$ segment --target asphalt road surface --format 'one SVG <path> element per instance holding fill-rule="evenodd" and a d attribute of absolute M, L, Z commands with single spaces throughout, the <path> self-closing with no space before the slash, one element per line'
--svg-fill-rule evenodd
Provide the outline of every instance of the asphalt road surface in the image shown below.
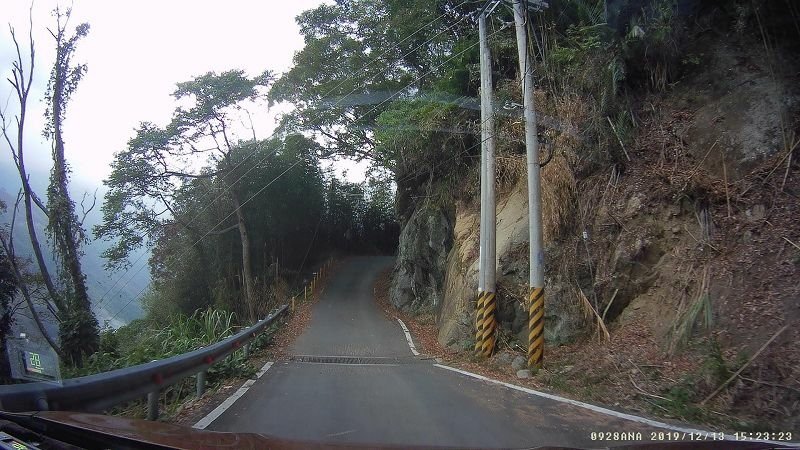
<path fill-rule="evenodd" d="M 377 275 L 394 263 L 391 257 L 359 257 L 345 260 L 332 275 L 321 299 L 314 307 L 310 324 L 291 349 L 295 357 L 288 361 L 278 361 L 234 404 L 209 426 L 209 430 L 262 433 L 292 439 L 348 443 L 399 445 L 491 447 L 570 446 L 579 447 L 603 447 L 620 443 L 612 440 L 602 443 L 591 440 L 591 432 L 641 432 L 646 442 L 651 431 L 667 431 L 560 402 L 535 396 L 438 367 L 431 360 L 413 356 L 399 322 L 387 319 L 374 301 L 373 285 Z"/>

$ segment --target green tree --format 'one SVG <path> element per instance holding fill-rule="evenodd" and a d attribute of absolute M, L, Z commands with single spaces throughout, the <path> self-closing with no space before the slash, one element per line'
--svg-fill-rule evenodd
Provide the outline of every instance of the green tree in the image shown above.
<path fill-rule="evenodd" d="M 362 220 L 366 207 L 363 188 L 360 184 L 343 181 L 333 177 L 328 182 L 326 194 L 326 205 L 324 221 L 328 244 L 333 248 L 351 252 L 359 250 L 363 233 Z"/>
<path fill-rule="evenodd" d="M 12 65 L 12 76 L 8 80 L 14 89 L 19 110 L 13 120 L 16 125 L 16 130 L 11 129 L 12 119 L 8 117 L 5 109 L 0 109 L 0 120 L 2 120 L 2 133 L 17 169 L 22 187 L 24 212 L 30 240 L 36 262 L 51 300 L 60 311 L 64 306 L 61 296 L 51 278 L 41 248 L 33 219 L 33 204 L 36 203 L 46 214 L 46 208 L 33 191 L 25 164 L 25 128 L 27 117 L 27 106 L 33 79 L 35 64 L 35 49 L 31 26 L 28 38 L 30 51 L 27 63 L 23 57 L 14 28 L 10 26 L 10 34 L 16 50 L 16 58 Z M 57 343 L 47 335 L 46 331 L 41 325 L 39 328 L 43 335 L 47 337 L 48 342 L 57 352 L 61 352 Z M 13 260 L 13 241 L 10 239 L 2 244 Z M 32 314 L 36 320 L 37 324 L 41 324 L 36 311 L 32 309 Z M 20 275 L 16 270 L 15 275 Z"/>
<path fill-rule="evenodd" d="M 322 178 L 316 156 L 319 145 L 303 136 L 290 135 L 266 140 L 240 142 L 230 154 L 239 193 L 246 201 L 240 209 L 250 227 L 251 262 L 260 305 L 269 300 L 270 286 L 276 285 L 275 271 L 300 267 L 314 237 L 322 212 Z M 243 290 L 241 273 L 241 245 L 234 232 L 238 227 L 237 220 L 230 212 L 230 201 L 223 178 L 203 178 L 188 181 L 176 192 L 171 220 L 164 223 L 155 236 L 150 264 L 153 287 L 145 305 L 151 317 L 167 318 L 166 311 L 188 314 L 211 305 L 248 314 L 234 302 L 232 294 Z M 193 229 L 215 231 L 203 234 L 200 240 Z M 208 197 L 220 197 L 210 205 L 206 203 Z"/>
<path fill-rule="evenodd" d="M 321 217 L 323 206 L 323 182 L 318 160 L 319 144 L 301 135 L 289 135 L 256 143 L 246 143 L 239 148 L 237 158 L 243 158 L 252 153 L 257 164 L 250 173 L 242 179 L 241 188 L 245 196 L 252 199 L 244 210 L 250 222 L 258 224 L 253 237 L 254 248 L 265 249 L 256 257 L 261 259 L 255 266 L 267 266 L 273 261 L 278 261 L 285 267 L 302 265 L 303 251 L 313 237 L 315 226 Z"/>
<path fill-rule="evenodd" d="M 291 102 L 297 110 L 284 121 L 283 127 L 309 133 L 325 146 L 326 153 L 343 155 L 375 161 L 373 127 L 389 97 L 415 95 L 432 88 L 437 77 L 449 69 L 442 61 L 451 54 L 461 38 L 474 32 L 468 16 L 479 5 L 447 0 L 393 0 L 382 2 L 363 0 L 345 0 L 330 4 L 325 4 L 301 14 L 297 20 L 306 45 L 295 57 L 293 67 L 275 83 L 270 92 L 272 102 Z"/>
<path fill-rule="evenodd" d="M 438 191 L 449 197 L 459 191 L 458 187 L 478 150 L 479 139 L 471 130 L 475 114 L 471 111 L 461 109 L 453 105 L 440 105 L 418 100 L 395 102 L 378 117 L 375 136 L 376 144 L 375 154 L 380 162 L 394 177 L 397 187 L 397 215 L 403 220 L 410 216 L 410 211 L 416 203 L 415 198 L 432 198 L 434 187 L 445 186 Z"/>
<path fill-rule="evenodd" d="M 47 123 L 44 134 L 52 143 L 53 166 L 48 189 L 49 231 L 60 266 L 66 290 L 64 294 L 64 307 L 60 312 L 60 342 L 74 364 L 80 364 L 84 357 L 94 353 L 98 347 L 98 323 L 92 311 L 84 274 L 81 265 L 81 242 L 85 240 L 85 233 L 75 211 L 75 205 L 69 194 L 69 168 L 65 155 L 65 145 L 62 132 L 68 101 L 86 70 L 83 64 L 73 65 L 72 60 L 78 41 L 87 35 L 90 26 L 85 23 L 78 25 L 71 36 L 66 32 L 71 12 L 70 8 L 63 13 L 56 8 L 56 30 L 51 32 L 56 44 L 56 59 L 51 72 L 46 98 L 48 105 L 46 113 Z"/>
<path fill-rule="evenodd" d="M 249 227 L 242 208 L 242 195 L 235 170 L 242 166 L 233 161 L 231 155 L 239 142 L 231 131 L 233 117 L 243 109 L 246 102 L 256 100 L 260 95 L 259 88 L 267 85 L 272 79 L 269 71 L 250 79 L 240 70 L 231 70 L 218 74 L 211 72 L 186 82 L 179 83 L 172 97 L 190 104 L 189 108 L 177 107 L 171 121 L 164 129 L 150 123 L 142 123 L 127 149 L 117 154 L 112 165 L 112 174 L 106 182 L 109 192 L 103 204 L 104 222 L 95 229 L 96 236 L 108 239 L 117 239 L 117 243 L 106 253 L 112 266 L 124 265 L 129 253 L 144 244 L 144 236 L 154 237 L 162 226 L 176 216 L 174 205 L 176 193 L 187 180 L 213 177 L 225 187 L 230 203 L 228 210 L 235 214 L 242 253 L 241 264 L 245 302 L 251 322 L 256 319 L 256 297 Z M 198 169 L 197 158 L 203 158 L 216 169 L 200 164 L 204 168 Z"/>
<path fill-rule="evenodd" d="M 370 177 L 365 184 L 365 197 L 366 205 L 362 219 L 363 234 L 363 242 L 371 244 L 375 250 L 381 253 L 393 253 L 397 247 L 399 234 L 399 225 L 396 219 L 394 190 L 390 179 L 386 177 Z"/>
<path fill-rule="evenodd" d="M 11 257 L 6 250 L 6 239 L 1 236 L 3 245 L 0 245 L 0 351 L 2 355 L 6 355 L 6 339 L 10 331 L 14 320 L 13 313 L 14 298 L 17 290 L 18 283 L 12 266 Z M 8 358 L 0 358 L 0 385 L 9 382 L 11 373 Z M 0 212 L 5 212 L 6 206 L 4 203 L 0 201 Z"/>
<path fill-rule="evenodd" d="M 12 63 L 11 76 L 7 79 L 14 89 L 18 110 L 12 121 L 5 109 L 0 111 L 3 135 L 18 173 L 22 189 L 12 217 L 12 224 L 21 202 L 35 261 L 39 272 L 37 278 L 43 283 L 47 293 L 46 306 L 59 321 L 60 344 L 47 333 L 37 309 L 32 303 L 32 290 L 28 286 L 27 272 L 15 260 L 12 233 L 2 239 L 2 245 L 9 259 L 18 287 L 40 332 L 57 353 L 68 362 L 80 364 L 84 356 L 97 349 L 97 322 L 92 313 L 80 264 L 80 243 L 83 239 L 83 231 L 75 215 L 74 206 L 68 194 L 68 168 L 64 154 L 64 143 L 60 133 L 65 116 L 66 103 L 85 70 L 85 65 L 72 66 L 71 61 L 77 41 L 88 33 L 88 24 L 79 25 L 71 37 L 65 33 L 70 11 L 63 14 L 56 10 L 56 32 L 51 32 L 56 41 L 56 62 L 53 68 L 47 98 L 49 124 L 45 134 L 54 140 L 53 150 L 54 168 L 48 193 L 49 209 L 31 188 L 30 177 L 26 168 L 25 128 L 36 59 L 32 23 L 28 35 L 29 55 L 24 59 L 14 29 L 10 28 L 11 36 L 16 52 L 16 60 Z M 55 283 L 47 266 L 33 219 L 34 204 L 49 218 L 50 229 L 60 261 L 61 274 L 67 288 L 63 289 Z"/>

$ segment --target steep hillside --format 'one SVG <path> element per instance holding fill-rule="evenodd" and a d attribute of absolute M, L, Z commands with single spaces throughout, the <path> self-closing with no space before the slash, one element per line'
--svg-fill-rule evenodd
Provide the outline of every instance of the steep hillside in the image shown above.
<path fill-rule="evenodd" d="M 792 325 L 800 323 L 800 172 L 795 150 L 800 140 L 800 104 L 797 18 L 777 17 L 776 10 L 753 10 L 738 2 L 730 9 L 701 9 L 674 42 L 679 55 L 671 69 L 648 67 L 646 58 L 628 66 L 624 108 L 618 115 L 601 115 L 585 92 L 558 90 L 544 82 L 536 94 L 539 112 L 559 121 L 560 127 L 545 126 L 540 136 L 554 151 L 554 158 L 542 171 L 546 253 L 545 368 L 531 381 L 574 396 L 673 418 L 743 429 L 800 430 L 800 331 Z M 473 344 L 479 208 L 475 192 L 466 192 L 442 206 L 418 203 L 401 233 L 399 260 L 393 276 L 391 303 L 408 311 L 435 312 L 440 344 L 468 354 Z M 528 274 L 527 203 L 522 154 L 509 153 L 498 160 L 501 177 L 497 222 L 499 350 L 503 353 L 525 349 L 527 315 L 524 305 Z M 519 133 L 519 125 L 499 125 L 504 132 Z M 492 361 L 509 370 L 506 355 Z M 607 128 L 605 136 L 591 135 L 600 126 Z M 637 71 L 648 74 L 644 81 L 636 82 Z M 477 171 L 472 171 L 469 183 L 477 184 Z"/>

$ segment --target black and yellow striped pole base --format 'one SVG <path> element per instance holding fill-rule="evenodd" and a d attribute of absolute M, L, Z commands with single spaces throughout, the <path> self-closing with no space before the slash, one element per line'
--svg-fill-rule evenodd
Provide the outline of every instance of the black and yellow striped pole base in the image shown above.
<path fill-rule="evenodd" d="M 529 329 L 528 344 L 528 366 L 533 369 L 539 369 L 542 367 L 544 348 L 544 336 L 543 332 L 544 322 L 544 288 L 531 288 L 529 300 L 529 321 L 528 325 Z"/>
<path fill-rule="evenodd" d="M 476 325 L 475 356 L 490 357 L 494 351 L 495 341 L 495 332 L 497 325 L 495 317 L 496 306 L 496 297 L 494 292 L 480 292 L 476 304 Z"/>
<path fill-rule="evenodd" d="M 475 347 L 475 354 L 478 355 L 482 352 L 482 338 L 484 307 L 484 292 L 479 292 L 477 297 L 475 310 L 476 322 Z"/>

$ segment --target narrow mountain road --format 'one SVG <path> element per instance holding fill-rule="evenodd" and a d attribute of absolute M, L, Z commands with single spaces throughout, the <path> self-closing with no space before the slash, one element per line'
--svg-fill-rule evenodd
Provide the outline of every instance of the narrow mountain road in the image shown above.
<path fill-rule="evenodd" d="M 346 260 L 332 276 L 322 297 L 313 310 L 310 324 L 290 349 L 295 356 L 287 361 L 278 361 L 235 403 L 209 426 L 210 430 L 261 433 L 285 438 L 343 443 L 393 445 L 507 447 L 555 446 L 604 447 L 621 443 L 617 441 L 596 442 L 591 439 L 591 433 L 642 433 L 642 440 L 649 441 L 651 431 L 669 431 L 554 400 L 543 398 L 435 366 L 432 360 L 413 356 L 399 323 L 386 318 L 373 299 L 373 285 L 378 274 L 393 264 L 393 258 L 359 257 Z"/>

